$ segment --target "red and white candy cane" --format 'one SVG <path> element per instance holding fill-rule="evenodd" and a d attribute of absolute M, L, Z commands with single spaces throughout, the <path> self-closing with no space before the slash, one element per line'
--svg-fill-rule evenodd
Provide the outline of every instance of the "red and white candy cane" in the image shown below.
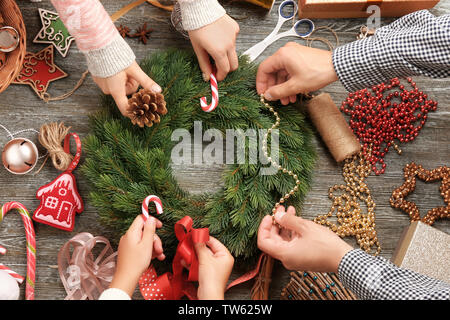
<path fill-rule="evenodd" d="M 30 215 L 27 209 L 21 203 L 17 202 L 11 202 L 4 204 L 0 210 L 0 223 L 6 214 L 13 209 L 16 209 L 20 214 L 22 218 L 25 229 L 26 235 L 27 259 L 27 270 L 26 285 L 25 298 L 28 300 L 34 300 L 35 275 L 36 265 L 36 246 L 35 233 L 33 223 Z"/>
<path fill-rule="evenodd" d="M 6 266 L 4 264 L 0 263 L 0 270 L 3 271 L 4 271 L 14 278 L 19 284 L 22 284 L 25 279 L 24 277 L 12 270 Z"/>
<path fill-rule="evenodd" d="M 12 270 L 6 266 L 4 264 L 0 263 L 0 270 L 7 272 L 10 275 L 20 284 L 23 283 L 24 279 L 21 275 Z M 4 247 L 0 246 L 0 254 L 4 255 L 7 251 Z"/>
<path fill-rule="evenodd" d="M 162 202 L 161 202 L 160 198 L 154 195 L 148 195 L 144 200 L 142 204 L 142 213 L 144 217 L 144 220 L 147 220 L 149 218 L 148 207 L 149 203 L 152 202 L 155 204 L 157 213 L 160 214 L 164 213 L 163 212 Z"/>
<path fill-rule="evenodd" d="M 219 100 L 218 85 L 216 77 L 214 73 L 211 73 L 210 77 L 210 81 L 212 94 L 212 99 L 210 104 L 207 103 L 207 98 L 203 96 L 200 100 L 201 107 L 203 111 L 207 112 L 211 112 L 212 111 L 218 106 Z"/>

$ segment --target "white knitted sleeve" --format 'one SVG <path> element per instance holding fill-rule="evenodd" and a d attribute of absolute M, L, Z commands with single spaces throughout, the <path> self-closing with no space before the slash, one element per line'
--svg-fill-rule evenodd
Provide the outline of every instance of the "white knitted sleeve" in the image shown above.
<path fill-rule="evenodd" d="M 183 28 L 187 31 L 195 30 L 214 22 L 226 14 L 225 9 L 221 6 L 217 0 L 179 0 L 183 25 Z"/>

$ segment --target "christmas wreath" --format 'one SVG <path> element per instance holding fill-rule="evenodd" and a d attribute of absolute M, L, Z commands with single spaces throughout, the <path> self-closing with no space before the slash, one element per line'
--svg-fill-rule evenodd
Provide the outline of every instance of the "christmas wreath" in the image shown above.
<path fill-rule="evenodd" d="M 228 164 L 223 174 L 223 188 L 215 194 L 192 195 L 180 188 L 172 173 L 171 162 L 171 151 L 178 141 L 171 141 L 172 133 L 177 129 L 193 130 L 195 121 L 201 121 L 203 130 L 217 129 L 224 135 L 227 129 L 269 129 L 275 121 L 273 114 L 261 102 L 255 90 L 256 65 L 248 62 L 245 58 L 240 58 L 240 67 L 219 84 L 220 103 L 218 108 L 209 113 L 202 111 L 199 104 L 200 97 L 208 95 L 211 86 L 202 79 L 196 58 L 190 51 L 170 50 L 152 54 L 140 64 L 142 69 L 163 88 L 168 112 L 150 127 L 141 128 L 120 114 L 110 96 L 102 96 L 103 109 L 91 117 L 91 132 L 83 142 L 87 154 L 82 171 L 92 186 L 90 201 L 98 210 L 101 222 L 113 228 L 118 236 L 123 234 L 137 215 L 141 213 L 141 205 L 144 198 L 150 194 L 158 195 L 163 201 L 164 213 L 158 217 L 165 225 L 157 231 L 163 242 L 166 255 L 173 254 L 178 243 L 173 231 L 174 223 L 188 214 L 194 221 L 194 227 L 209 227 L 210 233 L 226 245 L 236 258 L 253 258 L 257 255 L 256 237 L 259 224 L 264 216 L 270 213 L 275 203 L 295 185 L 295 180 L 280 171 L 272 175 L 261 175 L 259 170 L 265 166 L 261 163 L 251 164 L 246 158 L 243 164 Z M 312 131 L 298 107 L 272 104 L 281 119 L 279 134 L 279 161 L 283 167 L 294 172 L 301 182 L 298 191 L 286 202 L 298 208 L 310 186 L 316 155 L 312 142 Z M 250 142 L 246 139 L 247 148 Z"/>

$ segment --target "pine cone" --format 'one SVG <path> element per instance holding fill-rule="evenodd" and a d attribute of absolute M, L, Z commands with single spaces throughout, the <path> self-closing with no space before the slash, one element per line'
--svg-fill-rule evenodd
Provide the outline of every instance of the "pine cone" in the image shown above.
<path fill-rule="evenodd" d="M 129 105 L 127 110 L 133 124 L 138 125 L 141 127 L 147 126 L 150 127 L 155 123 L 160 123 L 160 115 L 164 115 L 167 113 L 166 102 L 163 95 L 146 89 L 142 89 L 137 92 L 133 94 L 131 98 L 128 101 Z"/>

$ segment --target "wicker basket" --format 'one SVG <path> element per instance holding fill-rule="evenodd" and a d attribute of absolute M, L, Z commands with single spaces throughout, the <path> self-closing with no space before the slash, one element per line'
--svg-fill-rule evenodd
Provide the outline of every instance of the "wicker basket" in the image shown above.
<path fill-rule="evenodd" d="M 4 25 L 10 26 L 14 28 L 19 32 L 20 40 L 18 47 L 13 51 L 9 53 L 6 53 L 6 62 L 4 66 L 0 71 L 0 93 L 4 91 L 15 78 L 22 68 L 23 62 L 26 52 L 26 30 L 22 15 L 17 5 L 14 0 L 0 0 L 0 12 L 4 21 Z"/>

